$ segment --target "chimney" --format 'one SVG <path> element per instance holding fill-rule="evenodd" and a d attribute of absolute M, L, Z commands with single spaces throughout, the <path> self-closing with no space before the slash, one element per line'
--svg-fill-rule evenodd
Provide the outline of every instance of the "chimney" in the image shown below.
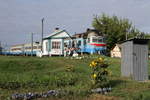
<path fill-rule="evenodd" d="M 54 31 L 54 32 L 58 32 L 59 30 L 59 28 L 57 26 Z"/>

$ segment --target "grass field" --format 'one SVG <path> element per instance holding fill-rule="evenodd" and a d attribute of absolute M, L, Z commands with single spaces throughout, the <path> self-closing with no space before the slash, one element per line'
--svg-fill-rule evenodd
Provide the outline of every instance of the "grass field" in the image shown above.
<path fill-rule="evenodd" d="M 104 96 L 103 95 L 93 94 L 89 94 L 88 92 L 91 88 L 91 83 L 90 78 L 91 70 L 89 66 L 90 61 L 91 61 L 95 58 L 88 58 L 90 57 L 80 60 L 61 57 L 46 57 L 42 58 L 30 57 L 22 57 L 4 56 L 0 56 L 0 100 L 4 100 L 12 94 L 17 93 L 37 92 L 41 92 L 50 90 L 55 89 L 61 89 L 66 90 L 71 92 L 64 96 L 59 98 L 53 97 L 50 99 L 57 99 L 55 100 L 61 99 L 68 100 L 72 99 L 79 100 L 77 99 L 96 100 L 100 100 L 98 99 L 105 100 L 138 100 L 149 100 L 150 98 L 150 82 L 139 82 L 133 81 L 128 78 L 120 77 L 120 59 L 114 58 L 107 58 L 109 61 L 110 65 L 109 69 L 112 71 L 112 75 L 110 78 L 111 80 L 112 92 Z M 72 68 L 68 72 L 68 66 Z M 48 100 L 51 98 L 47 99 Z"/>

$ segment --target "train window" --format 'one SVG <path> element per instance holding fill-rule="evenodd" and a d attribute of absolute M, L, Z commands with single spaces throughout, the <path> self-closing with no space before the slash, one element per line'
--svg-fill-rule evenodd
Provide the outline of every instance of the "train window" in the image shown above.
<path fill-rule="evenodd" d="M 104 39 L 100 38 L 99 37 L 98 42 L 103 42 L 103 40 Z"/>
<path fill-rule="evenodd" d="M 97 42 L 97 38 L 95 37 L 93 37 L 92 40 L 92 42 Z"/>
<path fill-rule="evenodd" d="M 103 42 L 106 42 L 106 38 L 103 38 Z"/>
<path fill-rule="evenodd" d="M 90 38 L 88 38 L 88 43 L 90 43 Z"/>
<path fill-rule="evenodd" d="M 93 37 L 92 40 L 92 42 L 103 42 L 103 38 L 99 37 Z"/>
<path fill-rule="evenodd" d="M 31 47 L 27 46 L 29 47 L 25 47 L 25 49 L 31 49 Z"/>
<path fill-rule="evenodd" d="M 78 41 L 78 46 L 81 46 L 81 40 Z"/>
<path fill-rule="evenodd" d="M 86 39 L 84 39 L 84 45 L 86 45 Z"/>
<path fill-rule="evenodd" d="M 75 43 L 76 42 L 72 41 L 72 47 L 75 47 Z"/>

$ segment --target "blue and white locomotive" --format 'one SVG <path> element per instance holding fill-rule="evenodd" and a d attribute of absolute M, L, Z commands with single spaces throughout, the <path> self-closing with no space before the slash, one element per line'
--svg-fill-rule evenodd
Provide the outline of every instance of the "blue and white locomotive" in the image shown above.
<path fill-rule="evenodd" d="M 77 50 L 77 52 L 82 53 L 88 53 L 93 54 L 95 53 L 105 55 L 106 51 L 106 47 L 105 38 L 104 36 L 100 36 L 98 32 L 99 31 L 88 29 L 87 32 L 79 34 L 76 34 L 72 37 L 74 37 L 74 40 L 76 44 L 76 47 L 80 49 Z"/>

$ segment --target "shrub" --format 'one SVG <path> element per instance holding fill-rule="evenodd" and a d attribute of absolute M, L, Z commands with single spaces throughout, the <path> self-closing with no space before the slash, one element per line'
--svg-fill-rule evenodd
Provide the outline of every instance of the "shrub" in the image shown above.
<path fill-rule="evenodd" d="M 103 58 L 100 57 L 100 58 L 93 60 L 90 64 L 90 66 L 92 70 L 91 76 L 93 84 L 94 89 L 95 88 L 100 87 L 102 88 L 105 87 L 109 85 L 109 77 L 111 73 L 108 69 L 108 67 L 109 65 L 107 60 Z"/>

